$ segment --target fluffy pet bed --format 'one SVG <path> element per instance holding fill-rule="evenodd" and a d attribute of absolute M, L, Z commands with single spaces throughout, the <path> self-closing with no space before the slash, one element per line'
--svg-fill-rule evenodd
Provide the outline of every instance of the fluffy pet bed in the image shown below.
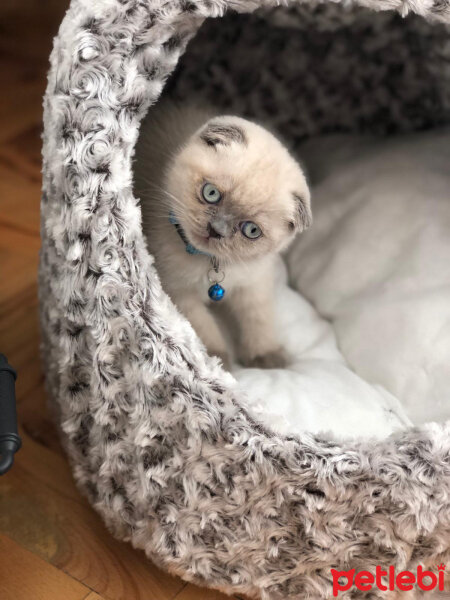
<path fill-rule="evenodd" d="M 435 127 L 449 121 L 448 27 L 450 5 L 447 0 L 365 0 L 359 6 L 292 2 L 281 7 L 264 0 L 73 0 L 55 41 L 44 108 L 45 113 L 40 294 L 43 348 L 49 392 L 78 484 L 115 535 L 144 550 L 156 563 L 198 584 L 264 598 L 326 598 L 332 596 L 332 568 L 374 571 L 376 566 L 415 569 L 417 565 L 443 562 L 450 551 L 450 421 L 412 426 L 399 416 L 398 431 L 382 439 L 351 439 L 331 433 L 281 433 L 261 423 L 235 379 L 207 355 L 193 331 L 162 290 L 141 232 L 139 205 L 132 192 L 132 158 L 140 120 L 159 97 L 169 74 L 168 93 L 179 99 L 202 96 L 227 109 L 271 122 L 294 146 L 316 134 L 345 131 L 383 134 Z M 327 280 L 317 275 L 322 268 L 339 285 L 338 257 L 346 250 L 345 239 L 334 236 L 326 210 L 318 211 L 318 231 L 299 240 L 288 258 L 289 273 L 322 316 L 335 323 L 335 332 L 349 363 L 365 380 L 380 383 L 401 399 L 415 396 L 414 407 L 429 404 L 432 417 L 435 397 L 420 396 L 414 386 L 404 387 L 396 366 L 378 370 L 372 359 L 387 352 L 374 333 L 379 329 L 375 318 L 364 330 L 364 285 L 352 297 L 348 287 L 327 288 Z M 384 596 L 380 590 L 364 591 L 354 588 L 341 592 L 341 598 Z M 371 332 L 369 346 L 357 347 L 357 331 Z M 176 69 L 181 54 L 206 17 L 223 17 L 206 21 Z M 336 220 L 344 224 L 345 203 L 337 203 Z M 439 372 L 439 390 L 450 382 L 450 373 Z M 329 198 L 323 173 L 318 175 L 318 188 Z M 392 9 L 409 16 L 368 10 Z M 361 241 L 350 237 L 353 254 Z M 301 401 L 309 393 L 306 386 L 298 392 Z M 332 245 L 320 244 L 328 235 Z"/>

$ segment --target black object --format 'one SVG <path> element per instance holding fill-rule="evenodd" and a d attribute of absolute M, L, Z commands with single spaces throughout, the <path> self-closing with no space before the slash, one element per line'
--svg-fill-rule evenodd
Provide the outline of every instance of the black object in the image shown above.
<path fill-rule="evenodd" d="M 6 356 L 0 353 L 0 475 L 4 474 L 12 467 L 14 459 L 14 454 L 21 448 L 21 440 L 18 434 L 17 425 L 17 418 L 15 398 L 15 381 L 17 376 L 16 372 L 8 363 Z"/>

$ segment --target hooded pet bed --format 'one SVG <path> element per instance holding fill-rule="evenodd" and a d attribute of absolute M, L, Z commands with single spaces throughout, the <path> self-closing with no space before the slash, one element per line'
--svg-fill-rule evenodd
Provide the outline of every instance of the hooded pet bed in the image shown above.
<path fill-rule="evenodd" d="M 367 1 L 358 6 L 292 3 L 276 8 L 274 2 L 243 0 L 73 0 L 55 42 L 45 104 L 40 295 L 43 347 L 48 388 L 78 484 L 115 535 L 144 550 L 156 563 L 198 584 L 265 598 L 332 597 L 332 570 L 375 570 L 375 566 L 415 569 L 417 565 L 443 562 L 450 551 L 450 423 L 433 423 L 407 429 L 380 441 L 347 441 L 309 433 L 283 436 L 260 424 L 248 410 L 232 377 L 207 355 L 193 331 L 162 290 L 141 232 L 139 207 L 132 190 L 132 158 L 140 120 L 158 98 L 169 74 L 168 92 L 177 98 L 202 97 L 230 110 L 270 121 L 293 145 L 315 134 L 340 131 L 388 133 L 435 127 L 449 121 L 448 40 L 449 3 L 445 1 Z M 383 596 L 375 586 L 370 592 L 353 588 L 340 593 L 343 598 Z M 176 70 L 179 57 L 206 17 L 223 17 L 206 21 Z M 363 7 L 418 13 L 404 20 L 394 12 L 376 13 Z"/>

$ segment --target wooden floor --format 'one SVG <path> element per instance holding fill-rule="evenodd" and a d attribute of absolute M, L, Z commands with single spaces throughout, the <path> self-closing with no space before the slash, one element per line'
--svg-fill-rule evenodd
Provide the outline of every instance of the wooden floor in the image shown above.
<path fill-rule="evenodd" d="M 18 371 L 17 393 L 20 428 L 23 444 L 12 470 L 0 479 L 0 600 L 172 600 L 218 600 L 226 596 L 187 584 L 162 572 L 150 563 L 142 553 L 114 540 L 109 534 L 98 517 L 76 490 L 69 469 L 46 411 L 45 393 L 38 351 L 39 340 L 37 310 L 36 278 L 39 246 L 40 152 L 41 106 L 51 42 L 65 9 L 66 0 L 2 0 L 0 11 L 0 70 L 2 77 L 0 100 L 0 349 Z"/>

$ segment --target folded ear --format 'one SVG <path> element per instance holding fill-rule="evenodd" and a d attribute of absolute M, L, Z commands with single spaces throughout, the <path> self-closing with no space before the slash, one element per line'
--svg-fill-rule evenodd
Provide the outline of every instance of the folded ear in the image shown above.
<path fill-rule="evenodd" d="M 302 231 L 306 229 L 311 226 L 312 222 L 312 215 L 309 198 L 305 198 L 305 197 L 297 193 L 293 193 L 293 196 L 296 203 L 297 213 L 297 223 L 300 230 Z"/>
<path fill-rule="evenodd" d="M 208 122 L 200 133 L 200 139 L 209 146 L 214 147 L 221 145 L 227 146 L 233 143 L 237 143 L 247 145 L 247 139 L 244 130 L 237 125 L 230 123 L 222 122 L 213 120 Z"/>

